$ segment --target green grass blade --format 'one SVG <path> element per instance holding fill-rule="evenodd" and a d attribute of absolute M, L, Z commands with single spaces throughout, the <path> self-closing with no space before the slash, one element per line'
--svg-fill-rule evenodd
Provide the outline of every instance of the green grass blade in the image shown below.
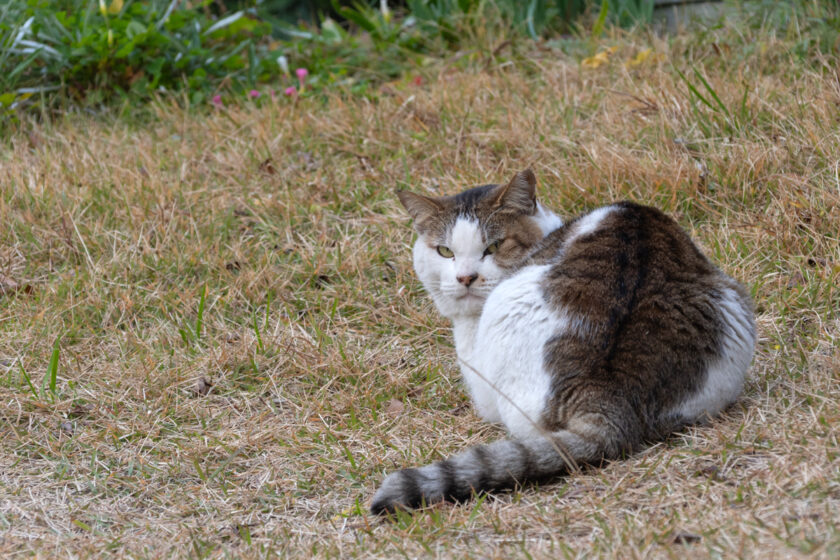
<path fill-rule="evenodd" d="M 23 367 L 22 362 L 19 361 L 18 363 L 20 371 L 30 390 L 33 396 L 37 400 L 39 400 L 39 396 L 37 391 L 31 381 L 30 377 Z"/>
<path fill-rule="evenodd" d="M 342 6 L 340 3 L 334 0 L 332 3 L 333 8 L 336 12 L 349 21 L 354 23 L 362 29 L 372 34 L 376 33 L 377 29 L 376 24 L 364 13 L 365 9 L 358 5 L 351 7 Z"/>
<path fill-rule="evenodd" d="M 714 111 L 718 111 L 717 110 L 714 105 L 711 104 L 697 89 L 687 78 L 680 70 L 675 68 L 675 70 L 681 79 L 685 82 L 689 89 L 691 93 L 695 95 L 700 101 Z"/>
<path fill-rule="evenodd" d="M 182 339 L 182 340 L 186 346 L 189 346 L 192 340 L 192 335 L 187 330 L 183 328 L 179 328 L 178 331 Z"/>
<path fill-rule="evenodd" d="M 740 108 L 740 118 L 743 120 L 740 122 L 745 122 L 747 118 L 747 104 L 749 91 L 749 87 L 745 82 L 744 87 L 744 93 L 741 101 Z"/>
<path fill-rule="evenodd" d="M 45 384 L 48 383 L 48 387 L 54 401 L 56 396 L 57 382 L 57 373 L 60 348 L 59 346 L 60 342 L 60 337 L 58 337 L 55 342 L 45 378 Z"/>
<path fill-rule="evenodd" d="M 246 525 L 241 525 L 241 523 L 238 527 L 240 537 L 246 542 L 248 546 L 252 546 L 252 542 L 250 530 Z"/>
<path fill-rule="evenodd" d="M 203 470 L 202 470 L 197 457 L 193 457 L 193 464 L 196 470 L 199 477 L 203 482 L 207 482 L 207 477 Z"/>
<path fill-rule="evenodd" d="M 600 37 L 604 30 L 609 10 L 609 4 L 608 0 L 602 0 L 599 14 L 597 19 L 593 26 L 591 35 L 593 39 Z"/>
<path fill-rule="evenodd" d="M 224 471 L 231 462 L 240 455 L 242 449 L 240 448 L 231 453 L 227 459 L 212 473 L 211 473 L 207 479 L 207 481 L 210 481 L 217 477 L 220 473 Z"/>
<path fill-rule="evenodd" d="M 342 443 L 339 443 L 352 468 L 352 469 L 356 470 L 358 468 L 354 458 L 348 447 Z"/>
<path fill-rule="evenodd" d="M 722 102 L 717 94 L 700 72 L 694 67 L 691 67 L 696 77 L 701 81 L 705 88 L 715 101 L 717 104 L 727 117 L 731 119 L 731 115 L 728 109 L 723 102 Z"/>
<path fill-rule="evenodd" d="M 72 522 L 73 524 L 82 529 L 89 532 L 93 532 L 93 530 L 91 526 L 86 523 L 82 521 L 77 519 L 73 519 Z"/>
<path fill-rule="evenodd" d="M 262 353 L 264 351 L 264 347 L 259 327 L 257 317 L 256 310 L 252 315 L 253 330 L 257 339 L 257 345 L 258 351 Z"/>
<path fill-rule="evenodd" d="M 33 53 L 20 63 L 8 74 L 7 78 L 9 81 L 13 80 L 35 60 L 40 54 L 41 50 L 39 49 Z"/>
<path fill-rule="evenodd" d="M 201 293 L 200 298 L 195 327 L 195 332 L 196 340 L 200 340 L 203 323 L 203 316 L 205 307 L 207 286 L 205 284 L 202 289 Z"/>
<path fill-rule="evenodd" d="M 269 289 L 266 296 L 266 305 L 264 319 L 263 330 L 268 330 L 269 316 L 270 315 L 271 299 L 272 293 Z"/>

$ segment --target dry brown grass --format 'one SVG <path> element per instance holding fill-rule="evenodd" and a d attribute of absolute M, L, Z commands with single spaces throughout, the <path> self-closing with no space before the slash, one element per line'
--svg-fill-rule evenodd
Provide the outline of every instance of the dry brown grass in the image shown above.
<path fill-rule="evenodd" d="M 553 49 L 524 47 L 502 60 L 475 53 L 425 69 L 426 86 L 393 82 L 367 98 L 332 97 L 194 115 L 162 103 L 148 122 L 84 118 L 24 129 L 0 153 L 0 554 L 171 556 L 296 556 L 587 557 L 837 557 L 840 553 L 840 448 L 835 427 L 840 423 L 840 288 L 840 142 L 836 59 L 808 65 L 786 54 L 787 44 L 769 34 L 746 38 L 726 29 L 700 47 L 693 36 L 668 42 L 640 34 L 602 42 L 620 46 L 609 64 L 593 70 Z M 366 504 L 385 471 L 426 462 L 504 434 L 476 419 L 460 386 L 447 324 L 433 312 L 410 268 L 410 228 L 392 193 L 397 186 L 441 194 L 503 178 L 530 164 L 538 174 L 543 201 L 567 216 L 623 196 L 658 206 L 675 215 L 723 268 L 749 285 L 757 303 L 760 340 L 745 397 L 721 419 L 659 443 L 636 456 L 538 488 L 496 496 L 465 506 L 442 505 L 387 524 L 365 515 Z M 728 117 L 694 100 L 672 66 L 698 68 L 732 114 Z M 39 389 L 57 337 L 61 341 L 56 395 Z M 649 46 L 659 55 L 628 69 L 623 62 Z M 203 286 L 207 291 L 199 336 L 194 336 Z M 32 378 L 37 397 L 26 384 L 20 364 Z M 690 70 L 686 77 L 709 97 Z"/>

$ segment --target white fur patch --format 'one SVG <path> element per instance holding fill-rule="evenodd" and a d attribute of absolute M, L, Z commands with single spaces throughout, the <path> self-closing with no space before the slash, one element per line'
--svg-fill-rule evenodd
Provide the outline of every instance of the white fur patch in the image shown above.
<path fill-rule="evenodd" d="M 458 218 L 451 230 L 449 248 L 454 252 L 454 273 L 455 277 L 478 274 L 485 248 L 481 230 L 477 221 L 464 218 Z"/>
<path fill-rule="evenodd" d="M 482 254 L 484 250 L 484 244 L 482 238 L 482 234 L 477 220 L 460 217 L 455 222 L 449 233 L 449 248 L 456 254 L 456 258 L 460 256 L 462 258 Z"/>
<path fill-rule="evenodd" d="M 526 267 L 500 284 L 489 297 L 474 332 L 474 343 L 462 353 L 462 344 L 458 345 L 459 356 L 470 366 L 462 366 L 462 373 L 480 415 L 490 421 L 502 422 L 514 437 L 521 438 L 540 435 L 539 423 L 550 391 L 551 377 L 544 369 L 543 361 L 544 347 L 549 338 L 569 327 L 567 320 L 552 309 L 542 296 L 543 278 L 550 265 Z"/>
<path fill-rule="evenodd" d="M 569 245 L 574 242 L 577 238 L 587 235 L 597 230 L 604 219 L 611 213 L 618 209 L 613 206 L 605 206 L 597 209 L 584 216 L 573 225 L 573 230 L 565 242 L 565 245 Z"/>
<path fill-rule="evenodd" d="M 539 203 L 537 203 L 537 211 L 533 217 L 534 220 L 542 232 L 543 236 L 559 228 L 563 225 L 562 219 L 551 211 L 544 207 Z"/>
<path fill-rule="evenodd" d="M 719 311 L 725 324 L 725 332 L 723 336 L 720 358 L 709 367 L 704 385 L 701 390 L 679 406 L 675 411 L 689 421 L 701 421 L 717 414 L 737 399 L 742 390 L 745 377 L 753 355 L 756 338 L 750 311 L 744 308 L 734 290 L 727 288 L 720 303 Z"/>

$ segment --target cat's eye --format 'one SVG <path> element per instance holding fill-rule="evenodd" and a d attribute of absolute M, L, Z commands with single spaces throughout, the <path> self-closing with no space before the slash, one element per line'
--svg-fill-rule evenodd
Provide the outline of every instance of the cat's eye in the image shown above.
<path fill-rule="evenodd" d="M 453 258 L 454 254 L 451 249 L 445 246 L 440 245 L 438 246 L 437 247 L 437 251 L 442 257 L 447 258 Z"/>
<path fill-rule="evenodd" d="M 500 243 L 501 242 L 497 241 L 487 246 L 487 247 L 484 252 L 484 256 L 491 255 L 497 252 L 499 248 Z"/>

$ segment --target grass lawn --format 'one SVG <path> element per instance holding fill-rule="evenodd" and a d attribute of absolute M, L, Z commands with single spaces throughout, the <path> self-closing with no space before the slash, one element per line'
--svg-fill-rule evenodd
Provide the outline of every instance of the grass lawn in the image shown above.
<path fill-rule="evenodd" d="M 336 93 L 195 111 L 161 100 L 136 120 L 132 116 L 68 116 L 50 124 L 22 124 L 0 147 L 0 555 L 172 557 L 279 556 L 532 557 L 838 557 L 840 553 L 840 348 L 840 85 L 834 56 L 801 58 L 790 51 L 793 39 L 769 32 L 724 29 L 665 40 L 642 32 L 601 38 L 595 51 L 618 47 L 587 64 L 548 43 L 494 44 L 433 63 L 359 97 Z M 443 195 L 476 184 L 501 181 L 532 165 L 542 201 L 567 217 L 623 197 L 657 206 L 675 216 L 719 266 L 746 284 L 756 300 L 759 343 L 744 395 L 722 418 L 659 443 L 634 456 L 536 488 L 486 497 L 465 506 L 441 505 L 388 523 L 366 515 L 367 505 L 384 474 L 505 436 L 501 430 L 478 421 L 460 384 L 448 324 L 435 313 L 411 269 L 409 221 L 393 194 L 396 187 Z"/>

